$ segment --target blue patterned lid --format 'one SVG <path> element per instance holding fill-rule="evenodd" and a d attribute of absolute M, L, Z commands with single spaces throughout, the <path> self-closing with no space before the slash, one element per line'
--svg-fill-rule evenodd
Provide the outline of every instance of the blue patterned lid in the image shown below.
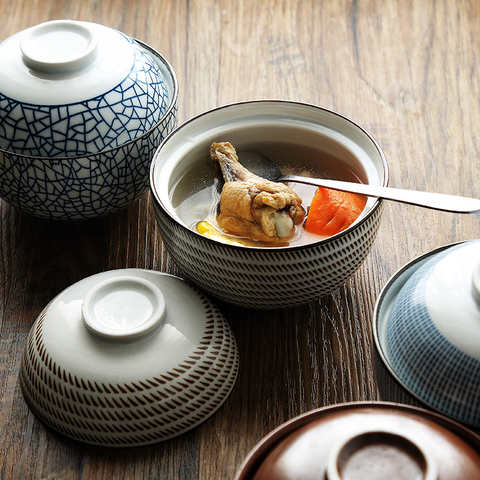
<path fill-rule="evenodd" d="M 404 385 L 425 402 L 452 417 L 469 424 L 480 425 L 480 240 L 462 243 L 436 254 L 411 275 L 399 292 L 389 313 L 386 328 L 386 351 L 391 367 Z"/>
<path fill-rule="evenodd" d="M 58 20 L 44 23 L 17 33 L 0 44 L 0 58 L 2 65 L 0 72 L 0 148 L 14 153 L 43 157 L 68 157 L 95 153 L 120 146 L 150 130 L 162 117 L 170 105 L 170 94 L 159 66 L 152 54 L 131 38 L 113 29 L 93 23 L 64 20 Z"/>

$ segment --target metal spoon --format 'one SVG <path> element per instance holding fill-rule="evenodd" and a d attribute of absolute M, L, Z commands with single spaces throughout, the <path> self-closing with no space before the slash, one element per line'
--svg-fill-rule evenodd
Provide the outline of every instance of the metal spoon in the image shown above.
<path fill-rule="evenodd" d="M 342 181 L 307 177 L 292 175 L 282 175 L 278 166 L 271 160 L 256 153 L 245 151 L 238 153 L 239 160 L 242 165 L 256 175 L 274 182 L 293 182 L 306 184 L 385 199 L 447 212 L 460 213 L 474 213 L 480 211 L 480 199 L 452 195 L 386 187 Z"/>

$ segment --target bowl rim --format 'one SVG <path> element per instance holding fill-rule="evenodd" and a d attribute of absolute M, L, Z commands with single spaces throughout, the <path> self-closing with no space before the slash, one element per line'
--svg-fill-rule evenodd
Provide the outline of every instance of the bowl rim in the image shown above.
<path fill-rule="evenodd" d="M 311 421 L 319 419 L 337 411 L 346 411 L 364 408 L 374 408 L 380 411 L 393 409 L 400 412 L 411 413 L 440 425 L 448 429 L 459 436 L 465 441 L 470 443 L 474 440 L 476 449 L 480 455 L 480 436 L 455 420 L 435 412 L 430 411 L 420 407 L 392 402 L 380 401 L 354 401 L 327 405 L 306 412 L 292 418 L 281 424 L 257 442 L 244 459 L 236 473 L 234 480 L 250 480 L 268 455 L 279 443 L 295 431 L 306 425 Z"/>
<path fill-rule="evenodd" d="M 68 161 L 106 154 L 122 149 L 150 135 L 171 113 L 176 107 L 178 100 L 178 80 L 175 71 L 167 59 L 159 52 L 149 45 L 133 37 L 133 40 L 148 51 L 154 58 L 154 60 L 159 60 L 170 76 L 170 80 L 172 83 L 172 94 L 170 103 L 163 116 L 149 129 L 140 135 L 131 140 L 120 145 L 96 152 L 73 156 L 64 156 L 48 157 L 28 155 L 7 150 L 0 147 L 0 153 L 4 155 L 36 161 L 52 161 L 57 162 Z"/>
<path fill-rule="evenodd" d="M 388 314 L 392 306 L 400 291 L 405 284 L 416 271 L 436 255 L 451 248 L 467 243 L 469 241 L 459 241 L 438 247 L 417 257 L 400 268 L 395 272 L 382 289 L 376 301 L 373 315 L 372 332 L 374 344 L 378 355 L 383 365 L 391 376 L 405 391 L 422 404 L 438 413 L 463 424 L 478 429 L 479 425 L 454 417 L 427 401 L 410 388 L 398 375 L 392 366 L 387 355 L 381 332 L 385 327 Z"/>
<path fill-rule="evenodd" d="M 150 166 L 150 189 L 154 203 L 178 226 L 183 230 L 192 233 L 208 243 L 228 249 L 235 249 L 249 250 L 257 252 L 275 252 L 304 250 L 321 245 L 325 245 L 334 242 L 350 233 L 369 219 L 381 205 L 384 199 L 380 198 L 375 198 L 370 210 L 360 219 L 344 230 L 334 235 L 315 241 L 304 244 L 297 245 L 261 247 L 224 243 L 207 237 L 195 231 L 176 219 L 160 199 L 157 190 L 154 173 L 156 166 L 158 156 L 165 143 L 169 141 L 171 137 L 177 134 L 187 126 L 203 117 L 218 111 L 238 106 L 250 104 L 273 103 L 295 105 L 319 110 L 338 117 L 361 131 L 368 139 L 372 144 L 378 153 L 382 163 L 383 169 L 383 179 L 380 178 L 382 186 L 388 186 L 389 170 L 385 155 L 379 144 L 370 133 L 357 123 L 346 116 L 335 111 L 315 104 L 297 101 L 280 99 L 253 99 L 225 104 L 208 110 L 192 117 L 184 122 L 166 136 L 156 150 Z"/>

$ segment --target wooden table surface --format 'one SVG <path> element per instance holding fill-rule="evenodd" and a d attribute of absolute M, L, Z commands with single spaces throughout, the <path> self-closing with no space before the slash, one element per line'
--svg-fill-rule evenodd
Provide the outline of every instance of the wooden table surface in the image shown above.
<path fill-rule="evenodd" d="M 230 396 L 216 414 L 195 429 L 172 440 L 144 448 L 114 449 L 93 447 L 67 439 L 48 428 L 29 411 L 20 389 L 18 375 L 21 356 L 31 325 L 47 303 L 64 288 L 85 277 L 109 269 L 133 267 L 165 271 L 182 276 L 162 246 L 149 194 L 131 207 L 102 219 L 77 223 L 54 222 L 33 218 L 0 201 L 0 479 L 232 479 L 247 453 L 271 430 L 300 413 L 333 403 L 380 399 L 373 368 L 371 323 L 376 296 L 395 271 L 414 258 L 441 245 L 480 237 L 480 216 L 451 214 L 387 202 L 376 242 L 362 267 L 341 289 L 317 302 L 290 310 L 261 312 L 219 304 L 237 338 L 241 362 L 237 382 Z M 98 22 L 136 37 L 163 53 L 176 71 L 180 87 L 179 123 L 216 106 L 249 99 L 280 98 L 316 104 L 339 112 L 365 127 L 381 145 L 389 163 L 391 186 L 480 197 L 480 3 L 476 0 L 82 0 L 0 0 L 0 41 L 21 29 L 49 20 L 64 18 Z"/>

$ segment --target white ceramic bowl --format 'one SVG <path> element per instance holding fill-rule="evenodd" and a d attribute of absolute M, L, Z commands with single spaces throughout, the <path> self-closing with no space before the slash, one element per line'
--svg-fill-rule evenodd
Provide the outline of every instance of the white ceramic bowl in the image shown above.
<path fill-rule="evenodd" d="M 376 346 L 384 365 L 406 393 L 423 404 L 478 430 L 480 425 L 480 242 L 476 240 L 442 247 L 410 263 L 391 279 L 380 296 L 376 306 L 374 335 Z"/>
<path fill-rule="evenodd" d="M 162 273 L 136 269 L 123 269 L 109 271 L 88 277 L 66 289 L 45 308 L 33 325 L 25 347 L 20 370 L 20 382 L 25 399 L 33 412 L 51 428 L 71 438 L 91 444 L 116 447 L 146 445 L 169 439 L 190 430 L 207 419 L 223 404 L 234 385 L 238 369 L 238 348 L 230 327 L 215 305 L 200 292 L 178 278 Z"/>
<path fill-rule="evenodd" d="M 334 236 L 305 245 L 284 247 L 247 247 L 222 243 L 199 234 L 184 223 L 175 210 L 171 196 L 173 187 L 187 170 L 197 163 L 205 161 L 209 146 L 214 141 L 229 141 L 234 145 L 249 142 L 288 142 L 321 149 L 342 158 L 361 169 L 368 182 L 377 185 L 387 185 L 387 164 L 383 153 L 373 138 L 358 125 L 341 115 L 317 106 L 288 101 L 260 100 L 223 106 L 195 117 L 177 128 L 160 146 L 153 159 L 150 178 L 156 215 L 163 241 L 169 253 L 188 279 L 207 292 L 220 299 L 244 307 L 267 309 L 286 308 L 307 303 L 332 292 L 344 283 L 360 266 L 369 252 L 377 233 L 383 206 L 381 200 L 370 199 L 358 220 L 346 230 Z"/>
<path fill-rule="evenodd" d="M 131 204 L 148 190 L 148 173 L 152 154 L 166 135 L 176 126 L 178 87 L 174 71 L 166 60 L 150 47 L 117 31 L 97 24 L 61 20 L 44 23 L 15 34 L 0 44 L 0 58 L 2 65 L 0 76 L 0 196 L 15 207 L 39 217 L 66 220 L 78 220 L 102 216 Z"/>

